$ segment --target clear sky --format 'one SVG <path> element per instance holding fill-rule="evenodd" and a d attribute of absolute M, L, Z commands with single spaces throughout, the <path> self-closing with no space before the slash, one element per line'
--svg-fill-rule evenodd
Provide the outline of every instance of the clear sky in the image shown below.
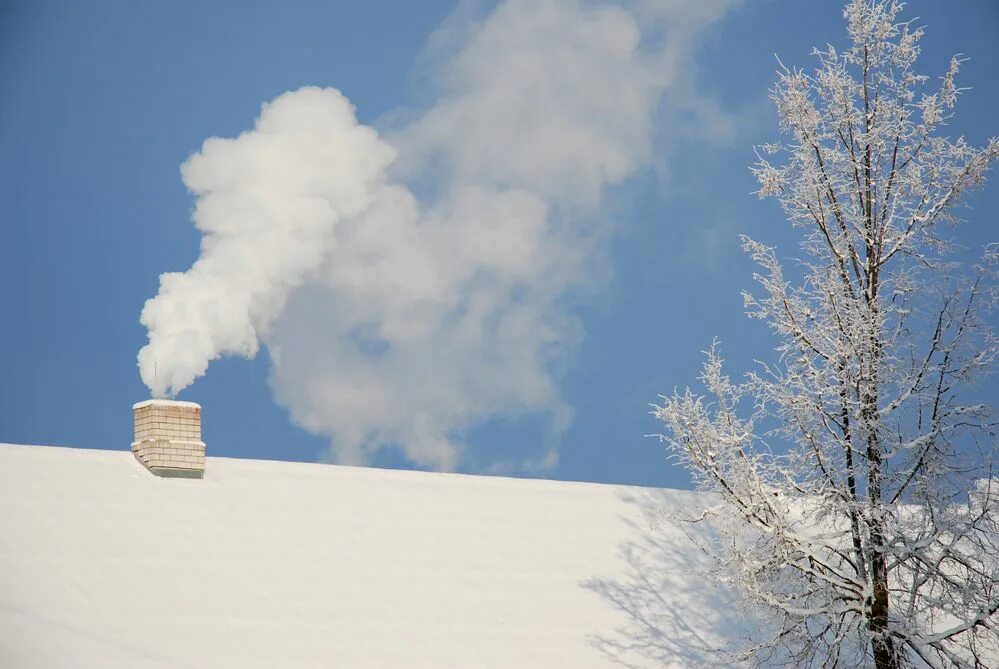
<path fill-rule="evenodd" d="M 210 455 L 269 459 L 361 461 L 378 466 L 440 468 L 575 480 L 687 487 L 686 475 L 665 461 L 648 408 L 658 395 L 694 382 L 705 346 L 717 335 L 734 370 L 745 370 L 774 347 L 764 326 L 743 317 L 740 291 L 751 286 L 752 266 L 739 249 L 743 232 L 793 254 L 795 240 L 774 202 L 753 197 L 753 144 L 776 139 L 776 120 L 768 98 L 778 55 L 785 64 L 811 67 L 810 47 L 845 43 L 840 2 L 573 2 L 230 2 L 28 2 L 3 4 L 0 20 L 0 441 L 127 450 L 132 403 L 149 397 L 135 361 L 148 336 L 138 318 L 145 302 L 157 294 L 161 272 L 185 272 L 198 257 L 201 234 L 190 219 L 196 202 L 178 168 L 211 137 L 234 137 L 253 128 L 263 103 L 304 86 L 338 89 L 356 108 L 357 123 L 373 127 L 398 156 L 381 183 L 398 196 L 378 212 L 339 224 L 316 268 L 294 258 L 288 289 L 268 304 L 256 358 L 223 357 L 177 396 L 204 405 L 204 436 Z M 999 3 L 912 1 L 905 13 L 927 27 L 920 70 L 942 75 L 953 52 L 968 57 L 959 79 L 968 88 L 951 129 L 979 145 L 998 130 Z M 999 185 L 994 181 L 973 198 L 955 238 L 973 248 L 996 239 Z M 275 252 L 264 239 L 266 261 L 236 267 L 228 276 L 242 292 Z M 195 190 L 219 166 L 206 158 L 204 171 L 185 177 Z"/>

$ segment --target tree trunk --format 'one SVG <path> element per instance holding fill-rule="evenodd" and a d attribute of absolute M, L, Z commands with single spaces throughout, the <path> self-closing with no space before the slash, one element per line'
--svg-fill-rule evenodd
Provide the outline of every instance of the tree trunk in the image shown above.
<path fill-rule="evenodd" d="M 890 636 L 888 622 L 889 600 L 887 560 L 885 554 L 876 548 L 872 558 L 872 574 L 873 596 L 870 610 L 869 629 L 873 636 L 873 649 L 875 668 L 880 669 L 900 669 L 897 644 L 894 638 Z M 881 524 L 879 520 L 872 529 L 872 542 L 876 547 L 880 546 L 883 540 L 880 527 Z"/>

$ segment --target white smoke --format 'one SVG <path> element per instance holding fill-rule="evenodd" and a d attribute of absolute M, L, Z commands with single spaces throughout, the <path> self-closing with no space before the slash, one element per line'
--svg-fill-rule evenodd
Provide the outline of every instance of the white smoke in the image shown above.
<path fill-rule="evenodd" d="M 337 91 L 309 88 L 285 94 L 264 108 L 255 130 L 233 140 L 210 140 L 182 169 L 185 182 L 198 198 L 194 221 L 205 234 L 201 257 L 186 274 L 163 274 L 160 293 L 142 312 L 151 340 L 138 356 L 143 379 L 156 395 L 181 391 L 222 354 L 253 356 L 262 341 L 272 360 L 271 385 L 276 398 L 305 429 L 331 437 L 331 460 L 364 464 L 381 448 L 396 446 L 415 464 L 447 470 L 461 466 L 466 431 L 490 419 L 548 415 L 553 433 L 567 426 L 572 413 L 562 400 L 553 367 L 571 349 L 581 330 L 567 303 L 599 273 L 610 225 L 599 215 L 603 191 L 651 163 L 657 109 L 671 90 L 687 83 L 680 68 L 695 33 L 720 14 L 722 3 L 701 2 L 701 16 L 675 15 L 676 3 L 638 3 L 634 8 L 598 7 L 572 0 L 506 1 L 483 19 L 445 27 L 436 36 L 438 102 L 386 136 L 398 155 L 370 129 L 357 124 L 349 105 Z M 551 449 L 531 460 L 538 466 L 553 466 L 557 454 Z"/>
<path fill-rule="evenodd" d="M 223 355 L 256 356 L 259 338 L 279 314 L 289 293 L 319 268 L 332 249 L 336 224 L 365 210 L 395 153 L 371 128 L 357 124 L 352 106 L 337 90 L 305 88 L 283 95 L 263 107 L 254 129 L 233 140 L 212 138 L 180 168 L 184 183 L 198 198 L 192 220 L 203 233 L 201 255 L 188 272 L 161 274 L 159 295 L 146 302 L 139 321 L 149 329 L 149 343 L 138 354 L 141 377 L 156 398 L 177 393 L 205 373 L 209 362 Z"/>

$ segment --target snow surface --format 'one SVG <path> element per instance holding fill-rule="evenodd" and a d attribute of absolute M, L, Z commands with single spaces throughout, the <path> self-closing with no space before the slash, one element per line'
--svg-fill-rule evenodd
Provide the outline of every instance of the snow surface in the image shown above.
<path fill-rule="evenodd" d="M 695 493 L 575 483 L 371 469 L 314 464 L 208 458 L 204 480 L 162 479 L 152 475 L 127 452 L 0 444 L 0 666 L 37 668 L 244 667 L 533 667 L 689 666 L 707 658 L 702 649 L 722 644 L 741 624 L 722 593 L 695 576 L 701 559 L 670 524 L 654 519 L 668 505 L 698 508 L 704 499 Z"/>
<path fill-rule="evenodd" d="M 162 399 L 149 399 L 133 404 L 133 410 L 139 409 L 148 406 L 160 406 L 194 408 L 201 408 L 200 404 L 194 402 Z"/>

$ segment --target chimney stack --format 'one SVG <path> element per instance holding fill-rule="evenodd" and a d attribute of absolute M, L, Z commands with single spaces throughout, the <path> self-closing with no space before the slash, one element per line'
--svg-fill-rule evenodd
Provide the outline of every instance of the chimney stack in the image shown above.
<path fill-rule="evenodd" d="M 153 399 L 133 404 L 134 418 L 134 438 L 131 449 L 137 459 L 154 474 L 164 477 L 203 478 L 205 462 L 205 445 L 201 438 L 201 406 L 192 402 Z"/>

